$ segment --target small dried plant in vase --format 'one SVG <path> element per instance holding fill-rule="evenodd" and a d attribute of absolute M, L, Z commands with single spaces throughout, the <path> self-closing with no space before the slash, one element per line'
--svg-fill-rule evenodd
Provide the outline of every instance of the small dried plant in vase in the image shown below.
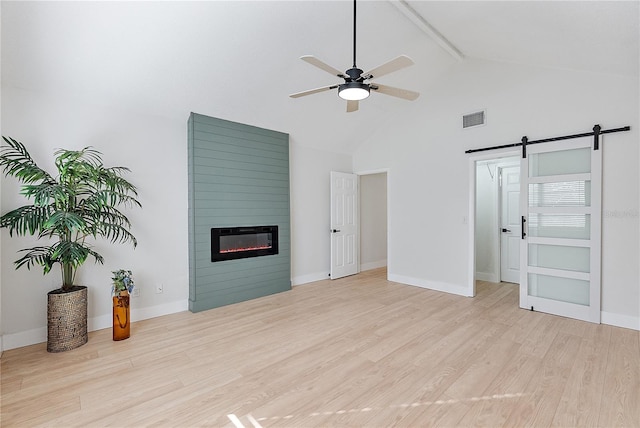
<path fill-rule="evenodd" d="M 112 271 L 113 276 L 112 279 L 112 295 L 119 295 L 123 291 L 127 291 L 130 295 L 134 288 L 134 282 L 131 270 L 120 269 L 116 271 Z"/>
<path fill-rule="evenodd" d="M 121 269 L 116 271 L 112 271 L 113 275 L 112 280 L 113 318 L 113 340 L 122 340 L 130 337 L 130 294 L 134 287 L 134 283 L 131 271 Z"/>

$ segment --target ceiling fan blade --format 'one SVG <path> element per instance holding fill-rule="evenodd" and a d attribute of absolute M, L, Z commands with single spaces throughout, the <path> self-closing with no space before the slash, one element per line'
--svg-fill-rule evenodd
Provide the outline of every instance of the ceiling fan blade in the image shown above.
<path fill-rule="evenodd" d="M 347 103 L 347 112 L 354 112 L 358 110 L 359 108 L 359 101 L 357 100 L 348 100 Z"/>
<path fill-rule="evenodd" d="M 342 72 L 311 55 L 307 55 L 300 57 L 300 59 L 325 71 L 335 76 L 343 78 L 346 76 Z"/>
<path fill-rule="evenodd" d="M 414 64 L 414 63 L 408 56 L 402 55 L 363 74 L 363 76 L 368 76 L 364 79 L 377 78 L 390 73 L 396 71 Z"/>
<path fill-rule="evenodd" d="M 416 92 L 404 89 L 389 86 L 375 83 L 370 85 L 370 89 L 371 89 L 384 94 L 412 101 L 418 98 L 420 94 Z"/>
<path fill-rule="evenodd" d="M 339 86 L 337 85 L 333 85 L 325 87 L 317 88 L 300 92 L 288 95 L 292 98 L 296 98 L 326 91 L 337 88 Z"/>

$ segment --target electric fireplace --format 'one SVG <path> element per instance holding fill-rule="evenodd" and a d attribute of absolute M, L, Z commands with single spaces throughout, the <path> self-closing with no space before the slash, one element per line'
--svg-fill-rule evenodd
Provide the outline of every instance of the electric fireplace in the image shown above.
<path fill-rule="evenodd" d="M 213 262 L 271 255 L 278 254 L 278 226 L 252 226 L 248 227 L 237 227 L 211 228 L 211 261 Z"/>

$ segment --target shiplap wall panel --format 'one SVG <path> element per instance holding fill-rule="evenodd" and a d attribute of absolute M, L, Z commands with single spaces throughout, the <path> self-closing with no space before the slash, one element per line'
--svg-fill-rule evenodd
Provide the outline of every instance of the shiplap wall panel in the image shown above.
<path fill-rule="evenodd" d="M 287 134 L 192 113 L 188 122 L 189 190 L 189 309 L 195 312 L 259 297 L 291 289 L 290 272 L 289 144 Z M 261 257 L 215 262 L 211 262 L 211 240 L 210 231 L 211 227 L 255 226 L 276 224 L 279 229 L 279 254 Z"/>

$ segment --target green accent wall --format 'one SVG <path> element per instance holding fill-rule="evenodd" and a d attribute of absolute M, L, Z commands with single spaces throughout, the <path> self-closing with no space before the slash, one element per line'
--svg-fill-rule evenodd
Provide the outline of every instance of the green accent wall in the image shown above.
<path fill-rule="evenodd" d="M 289 138 L 287 134 L 197 114 L 191 113 L 188 123 L 189 272 L 189 309 L 193 312 L 201 311 L 284 291 L 291 290 L 289 172 Z M 261 226 L 277 225 L 279 229 L 279 254 L 245 259 L 211 262 L 211 243 L 210 228 L 217 227 Z"/>

